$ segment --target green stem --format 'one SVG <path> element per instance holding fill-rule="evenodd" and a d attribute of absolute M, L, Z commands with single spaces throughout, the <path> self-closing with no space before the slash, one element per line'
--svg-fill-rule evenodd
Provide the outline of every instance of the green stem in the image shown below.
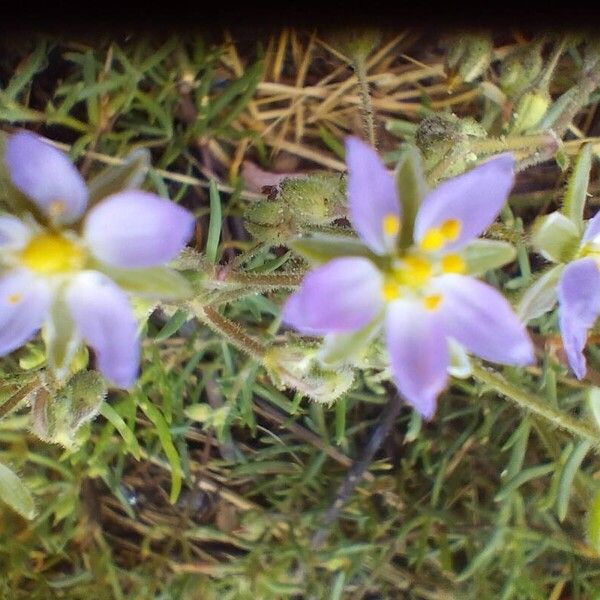
<path fill-rule="evenodd" d="M 525 391 L 509 382 L 500 374 L 473 363 L 472 368 L 472 374 L 475 379 L 490 386 L 500 394 L 508 398 L 523 408 L 536 415 L 544 418 L 556 427 L 567 431 L 576 436 L 592 441 L 598 451 L 600 447 L 600 431 L 588 424 L 573 417 L 550 405 L 547 401 Z"/>
<path fill-rule="evenodd" d="M 216 333 L 222 336 L 226 341 L 239 350 L 245 353 L 257 361 L 262 362 L 266 349 L 260 342 L 243 331 L 239 325 L 223 316 L 210 306 L 204 306 L 198 303 L 192 303 L 190 306 L 196 316 Z"/>
<path fill-rule="evenodd" d="M 264 291 L 265 288 L 269 289 L 278 288 L 294 288 L 299 286 L 304 274 L 270 273 L 238 273 L 232 272 L 225 277 L 225 282 L 237 283 L 246 286 L 261 288 L 256 291 Z"/>
<path fill-rule="evenodd" d="M 499 138 L 491 138 L 475 139 L 470 142 L 472 151 L 477 154 L 482 153 L 493 154 L 505 151 L 515 150 L 516 151 L 521 150 L 526 151 L 530 150 L 534 152 L 542 150 L 550 146 L 556 146 L 557 142 L 555 136 L 549 133 L 522 136 L 510 136 Z"/>
<path fill-rule="evenodd" d="M 5 402 L 0 407 L 0 419 L 4 417 L 15 408 L 17 407 L 19 403 L 23 400 L 39 386 L 39 380 L 36 378 L 22 387 Z"/>

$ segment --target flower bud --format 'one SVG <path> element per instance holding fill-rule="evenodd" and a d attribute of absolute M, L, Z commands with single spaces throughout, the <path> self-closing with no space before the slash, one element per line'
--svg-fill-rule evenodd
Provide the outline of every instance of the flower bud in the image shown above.
<path fill-rule="evenodd" d="M 519 48 L 507 56 L 500 66 L 499 86 L 509 97 L 513 97 L 520 93 L 532 84 L 541 71 L 543 62 L 541 52 L 542 46 L 539 42 L 522 48 Z"/>
<path fill-rule="evenodd" d="M 464 34 L 456 38 L 449 49 L 445 65 L 445 69 L 449 82 L 449 90 L 451 91 L 459 84 L 463 82 L 469 83 L 473 81 L 483 74 L 491 63 L 493 47 L 489 34 Z"/>
<path fill-rule="evenodd" d="M 296 344 L 287 346 L 276 346 L 270 349 L 265 356 L 264 363 L 275 383 L 284 387 L 291 387 L 314 400 L 323 403 L 332 403 L 351 387 L 354 377 L 352 370 L 348 368 L 336 368 L 336 370 L 327 370 L 320 367 L 316 358 L 316 348 L 308 345 Z"/>
<path fill-rule="evenodd" d="M 94 371 L 81 371 L 72 377 L 63 388 L 55 389 L 51 382 L 45 382 L 31 399 L 32 417 L 32 431 L 43 440 L 69 447 L 75 446 L 75 437 L 77 432 L 83 424 L 94 418 L 106 396 L 107 389 L 105 380 L 100 374 Z"/>
<path fill-rule="evenodd" d="M 551 100 L 550 96 L 546 90 L 533 90 L 525 93 L 518 101 L 514 109 L 509 130 L 511 134 L 518 134 L 535 128 L 544 116 L 550 104 Z"/>
<path fill-rule="evenodd" d="M 257 240 L 282 245 L 311 227 L 327 225 L 346 214 L 345 180 L 338 175 L 327 173 L 316 173 L 306 177 L 285 179 L 275 190 L 274 196 L 257 202 L 248 208 L 245 214 L 245 227 Z"/>

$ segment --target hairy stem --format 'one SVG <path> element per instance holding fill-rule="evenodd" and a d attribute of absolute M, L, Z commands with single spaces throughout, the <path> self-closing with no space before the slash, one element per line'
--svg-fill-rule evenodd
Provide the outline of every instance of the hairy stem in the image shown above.
<path fill-rule="evenodd" d="M 500 394 L 508 398 L 524 409 L 547 420 L 556 427 L 567 431 L 575 436 L 590 440 L 594 443 L 596 450 L 600 449 L 600 431 L 588 423 L 581 421 L 551 405 L 545 400 L 527 392 L 509 382 L 500 374 L 487 369 L 479 365 L 472 364 L 472 374 L 475 379 L 490 386 Z"/>
<path fill-rule="evenodd" d="M 39 386 L 39 380 L 36 378 L 22 387 L 0 406 L 0 419 L 4 417 L 15 408 L 17 407 L 19 403 L 23 400 Z"/>
<path fill-rule="evenodd" d="M 361 55 L 354 57 L 353 64 L 359 84 L 359 90 L 362 106 L 362 114 L 369 141 L 372 146 L 376 148 L 376 138 L 375 129 L 374 110 L 371 100 L 367 78 L 366 65 L 365 57 Z"/>
<path fill-rule="evenodd" d="M 198 303 L 192 303 L 191 308 L 196 316 L 216 333 L 221 336 L 230 344 L 259 362 L 263 361 L 266 349 L 263 344 L 243 331 L 239 325 L 223 316 L 216 310 L 209 306 L 204 306 Z"/>

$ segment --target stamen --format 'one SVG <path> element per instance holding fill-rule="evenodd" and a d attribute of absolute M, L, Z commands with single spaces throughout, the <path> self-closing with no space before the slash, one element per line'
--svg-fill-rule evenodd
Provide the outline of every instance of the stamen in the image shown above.
<path fill-rule="evenodd" d="M 420 246 L 422 250 L 427 252 L 436 251 L 440 249 L 444 245 L 446 238 L 442 233 L 442 231 L 438 228 L 432 228 L 427 231 L 423 237 L 420 242 Z"/>
<path fill-rule="evenodd" d="M 432 275 L 432 267 L 430 262 L 425 258 L 418 256 L 408 256 L 403 259 L 402 267 L 398 273 L 398 275 L 402 283 L 409 286 L 417 288 L 424 284 Z"/>
<path fill-rule="evenodd" d="M 388 214 L 384 216 L 382 224 L 384 234 L 388 236 L 394 236 L 398 234 L 400 229 L 400 220 L 396 215 L 392 214 Z"/>
<path fill-rule="evenodd" d="M 440 227 L 440 231 L 443 237 L 448 241 L 455 241 L 458 237 L 460 233 L 462 227 L 460 221 L 456 219 L 449 219 L 444 221 Z"/>
<path fill-rule="evenodd" d="M 386 302 L 392 301 L 398 299 L 400 295 L 399 287 L 397 283 L 393 281 L 385 281 L 382 287 L 382 296 Z"/>
<path fill-rule="evenodd" d="M 442 295 L 438 294 L 433 294 L 427 296 L 423 298 L 423 303 L 426 309 L 430 311 L 436 310 L 439 306 L 442 300 Z"/>
<path fill-rule="evenodd" d="M 443 273 L 449 273 L 462 274 L 466 272 L 466 265 L 464 261 L 460 255 L 456 254 L 448 254 L 443 256 L 441 260 L 441 269 Z"/>

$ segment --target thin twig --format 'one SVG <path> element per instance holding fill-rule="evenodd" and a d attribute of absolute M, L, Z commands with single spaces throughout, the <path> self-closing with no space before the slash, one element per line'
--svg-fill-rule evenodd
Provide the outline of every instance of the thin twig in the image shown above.
<path fill-rule="evenodd" d="M 402 405 L 399 397 L 394 394 L 390 398 L 372 432 L 359 460 L 355 462 L 338 489 L 334 501 L 323 517 L 321 528 L 312 536 L 311 545 L 314 550 L 320 548 L 326 540 L 331 526 L 338 518 L 342 509 L 350 498 L 354 490 L 366 472 L 374 457 L 385 441 L 401 409 Z"/>

